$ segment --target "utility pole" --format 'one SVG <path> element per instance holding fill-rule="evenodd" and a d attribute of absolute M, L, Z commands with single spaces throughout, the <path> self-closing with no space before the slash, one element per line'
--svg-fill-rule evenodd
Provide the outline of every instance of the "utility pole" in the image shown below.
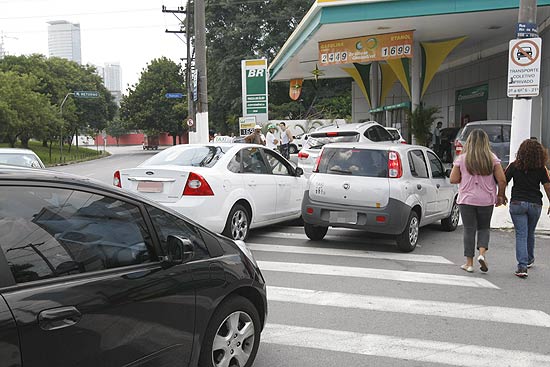
<path fill-rule="evenodd" d="M 195 0 L 194 4 L 195 44 L 196 66 L 198 75 L 197 77 L 198 89 L 198 98 L 196 120 L 197 132 L 191 136 L 194 143 L 207 143 L 209 139 L 208 112 L 207 76 L 206 53 L 205 8 L 205 0 Z"/>
<path fill-rule="evenodd" d="M 531 131 L 532 101 L 532 97 L 513 98 L 511 135 L 510 142 L 510 150 L 509 161 L 511 162 L 515 160 L 517 151 L 521 143 L 531 137 Z M 518 19 L 518 23 L 536 24 L 537 0 L 520 0 Z M 528 37 L 520 35 L 518 38 L 529 38 Z"/>
<path fill-rule="evenodd" d="M 74 95 L 74 93 L 72 92 L 68 92 L 70 93 L 67 93 L 62 102 L 60 106 L 61 125 L 60 128 L 60 160 L 62 164 L 63 162 L 63 115 L 63 106 L 69 96 L 70 95 Z M 78 135 L 77 138 L 78 140 Z"/>
<path fill-rule="evenodd" d="M 190 9 L 190 0 L 188 0 L 186 8 L 180 7 L 176 9 L 168 9 L 164 6 L 162 6 L 162 13 L 173 13 L 180 22 L 180 31 L 165 30 L 166 33 L 172 33 L 182 40 L 177 34 L 186 33 L 186 41 L 181 40 L 186 44 L 186 58 L 181 60 L 186 60 L 185 75 L 187 93 L 188 113 L 188 117 L 195 120 L 194 111 L 194 105 L 192 95 L 192 85 L 191 76 L 192 68 L 191 43 L 191 35 L 190 18 L 191 14 Z M 179 18 L 177 14 L 186 14 L 184 21 Z M 189 131 L 194 131 L 195 125 L 189 127 Z"/>

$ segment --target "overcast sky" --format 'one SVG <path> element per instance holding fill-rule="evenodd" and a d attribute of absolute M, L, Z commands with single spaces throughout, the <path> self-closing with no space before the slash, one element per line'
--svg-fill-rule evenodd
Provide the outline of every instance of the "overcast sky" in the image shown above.
<path fill-rule="evenodd" d="M 81 43 L 82 63 L 102 66 L 106 62 L 120 62 L 122 71 L 122 90 L 126 94 L 126 86 L 136 83 L 142 70 L 152 59 L 165 56 L 177 63 L 186 55 L 185 44 L 173 34 L 165 33 L 165 29 L 174 30 L 179 29 L 179 22 L 173 14 L 161 13 L 162 4 L 171 9 L 186 5 L 186 0 L 6 0 L 0 0 L 0 35 L 4 34 L 4 49 L 11 55 L 39 53 L 48 56 L 48 46 L 47 21 L 64 20 L 74 23 L 81 23 Z M 181 39 L 185 39 L 185 34 L 180 34 Z"/>

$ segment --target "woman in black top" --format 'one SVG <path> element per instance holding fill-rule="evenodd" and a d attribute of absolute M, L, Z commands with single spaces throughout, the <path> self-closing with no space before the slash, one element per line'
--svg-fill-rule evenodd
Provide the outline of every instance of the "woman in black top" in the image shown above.
<path fill-rule="evenodd" d="M 542 195 L 539 184 L 543 185 L 547 196 L 550 201 L 550 178 L 549 173 L 545 165 L 548 158 L 545 149 L 535 140 L 529 139 L 522 142 L 516 155 L 516 160 L 509 165 L 505 171 L 507 182 L 513 179 L 512 192 L 509 209 L 516 232 L 516 257 L 518 265 L 515 275 L 522 278 L 528 277 L 527 270 L 534 264 L 534 251 L 535 241 L 534 232 L 542 210 Z"/>

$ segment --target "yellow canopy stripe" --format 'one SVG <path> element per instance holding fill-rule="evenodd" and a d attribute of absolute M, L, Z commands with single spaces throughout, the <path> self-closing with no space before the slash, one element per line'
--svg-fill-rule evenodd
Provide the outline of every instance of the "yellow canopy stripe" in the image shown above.
<path fill-rule="evenodd" d="M 407 94 L 411 99 L 410 82 L 410 74 L 409 70 L 410 66 L 409 58 L 403 58 L 401 59 L 395 59 L 387 60 L 387 63 L 398 79 L 402 85 Z"/>
<path fill-rule="evenodd" d="M 380 101 L 380 105 L 384 105 L 384 102 L 394 83 L 398 80 L 397 75 L 393 71 L 389 64 L 380 64 L 381 74 L 381 88 Z"/>
<path fill-rule="evenodd" d="M 370 79 L 369 77 L 371 64 L 366 65 L 354 64 L 354 67 L 342 67 L 342 70 L 349 74 L 357 84 L 362 92 L 370 107 L 372 108 L 370 97 Z"/>
<path fill-rule="evenodd" d="M 437 72 L 437 71 L 443 62 L 453 49 L 466 39 L 468 37 L 462 37 L 458 38 L 439 42 L 421 42 L 423 61 L 422 80 L 423 78 L 422 87 L 421 98 L 425 93 L 430 83 Z"/>

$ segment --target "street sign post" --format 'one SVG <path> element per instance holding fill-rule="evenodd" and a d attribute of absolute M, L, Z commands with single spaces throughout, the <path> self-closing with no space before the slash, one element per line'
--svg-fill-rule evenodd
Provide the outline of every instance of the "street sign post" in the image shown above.
<path fill-rule="evenodd" d="M 100 95 L 98 91 L 74 91 L 74 96 L 77 98 L 98 98 Z"/>
<path fill-rule="evenodd" d="M 509 45 L 508 62 L 508 84 L 507 93 L 508 97 L 522 98 L 527 97 L 535 97 L 539 95 L 540 74 L 541 54 L 541 38 L 529 38 L 527 39 L 519 39 L 511 40 Z"/>
<path fill-rule="evenodd" d="M 184 94 L 182 93 L 166 93 L 165 96 L 166 98 L 171 99 L 180 99 L 184 97 Z"/>
<path fill-rule="evenodd" d="M 516 38 L 536 38 L 538 37 L 537 24 L 535 23 L 517 23 L 516 26 Z"/>

